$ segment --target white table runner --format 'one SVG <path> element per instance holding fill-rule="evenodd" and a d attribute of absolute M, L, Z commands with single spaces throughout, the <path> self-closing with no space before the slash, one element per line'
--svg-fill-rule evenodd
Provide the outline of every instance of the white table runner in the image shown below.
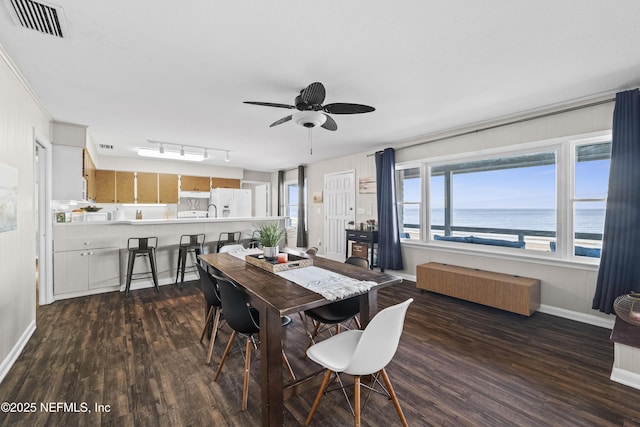
<path fill-rule="evenodd" d="M 257 248 L 246 248 L 244 249 L 240 249 L 228 252 L 227 253 L 244 261 L 245 261 L 245 256 L 247 255 L 262 254 L 264 250 Z"/>
<path fill-rule="evenodd" d="M 320 294 L 328 300 L 333 300 L 345 298 L 354 295 L 369 291 L 369 290 L 378 283 L 371 281 L 362 281 L 314 266 L 305 267 L 276 273 L 276 274 L 307 289 Z"/>

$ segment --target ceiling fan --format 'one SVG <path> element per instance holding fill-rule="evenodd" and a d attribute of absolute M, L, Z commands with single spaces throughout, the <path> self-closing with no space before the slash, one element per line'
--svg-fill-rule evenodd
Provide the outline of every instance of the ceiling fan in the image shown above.
<path fill-rule="evenodd" d="M 299 95 L 295 97 L 294 105 L 265 102 L 244 101 L 244 103 L 249 104 L 290 109 L 298 109 L 296 113 L 286 116 L 271 124 L 270 128 L 292 120 L 296 123 L 310 129 L 318 126 L 331 131 L 337 130 L 337 125 L 333 118 L 326 114 L 357 114 L 375 111 L 375 108 L 365 105 L 349 103 L 334 103 L 322 105 L 325 99 L 326 91 L 324 85 L 318 81 L 310 84 L 305 88 L 301 90 Z"/>

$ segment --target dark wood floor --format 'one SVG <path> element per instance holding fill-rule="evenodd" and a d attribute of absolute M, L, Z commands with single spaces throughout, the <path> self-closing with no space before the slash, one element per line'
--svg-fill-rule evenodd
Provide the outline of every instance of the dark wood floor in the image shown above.
<path fill-rule="evenodd" d="M 172 286 L 132 292 L 129 297 L 113 293 L 57 302 L 38 310 L 37 331 L 0 386 L 0 402 L 37 403 L 36 413 L 0 413 L 0 426 L 29 425 L 171 425 L 247 426 L 260 424 L 259 363 L 252 365 L 248 411 L 241 413 L 242 365 L 240 352 L 231 355 L 217 383 L 212 378 L 230 331 L 222 329 L 211 366 L 205 365 L 206 344 L 197 342 L 204 318 L 203 297 L 195 281 L 181 290 Z M 395 288 L 380 291 L 381 308 L 411 297 L 416 298 L 408 312 L 398 352 L 387 369 L 411 426 L 542 426 L 640 426 L 640 391 L 609 381 L 613 360 L 613 349 L 608 330 L 538 313 L 529 318 L 417 290 L 414 283 L 407 282 Z M 334 391 L 323 398 L 312 426 L 349 426 L 353 421 L 343 396 Z M 285 347 L 296 373 L 301 376 L 318 369 L 303 357 L 304 333 L 298 316 L 286 330 Z M 363 425 L 376 426 L 400 425 L 390 400 L 374 394 L 363 412 Z M 302 426 L 315 396 L 315 386 L 286 399 L 285 425 Z M 75 403 L 80 411 L 84 401 L 92 413 L 56 412 L 41 411 L 40 404 L 49 402 Z M 108 405 L 108 412 L 96 412 L 94 404 Z"/>

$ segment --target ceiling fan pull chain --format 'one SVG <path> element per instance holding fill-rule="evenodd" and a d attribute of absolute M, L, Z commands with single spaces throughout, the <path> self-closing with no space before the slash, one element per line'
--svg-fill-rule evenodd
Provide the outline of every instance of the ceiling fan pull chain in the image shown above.
<path fill-rule="evenodd" d="M 313 153 L 312 144 L 312 128 L 308 128 L 308 135 L 310 147 L 310 155 L 314 154 Z"/>

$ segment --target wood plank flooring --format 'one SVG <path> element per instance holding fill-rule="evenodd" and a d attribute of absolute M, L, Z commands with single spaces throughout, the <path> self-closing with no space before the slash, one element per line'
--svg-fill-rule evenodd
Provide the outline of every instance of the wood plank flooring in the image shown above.
<path fill-rule="evenodd" d="M 230 355 L 217 383 L 212 378 L 229 335 L 227 326 L 220 331 L 211 366 L 205 365 L 207 342 L 198 342 L 204 318 L 204 302 L 197 282 L 191 282 L 182 289 L 165 285 L 158 294 L 154 289 L 134 291 L 127 297 L 119 292 L 62 301 L 39 308 L 36 333 L 0 386 L 0 402 L 37 403 L 34 413 L 0 413 L 0 426 L 84 425 L 253 426 L 260 425 L 259 362 L 252 363 L 248 411 L 240 411 L 243 362 L 239 351 Z M 410 426 L 640 426 L 640 391 L 609 380 L 614 356 L 609 330 L 538 313 L 529 318 L 415 289 L 415 283 L 407 282 L 380 292 L 380 309 L 413 296 L 398 352 L 387 369 Z M 312 426 L 352 426 L 352 416 L 340 391 L 324 395 L 313 421 Z M 317 371 L 317 366 L 303 357 L 305 338 L 301 320 L 295 315 L 293 324 L 285 328 L 285 348 L 298 377 Z M 362 413 L 364 426 L 386 426 L 401 425 L 391 402 L 382 396 L 373 395 Z M 314 385 L 286 399 L 285 426 L 302 426 L 318 389 Z M 53 402 L 59 412 L 43 411 L 40 405 Z M 104 405 L 108 411 L 95 412 L 95 404 Z M 80 411 L 87 405 L 88 412 L 72 412 L 74 402 Z"/>

